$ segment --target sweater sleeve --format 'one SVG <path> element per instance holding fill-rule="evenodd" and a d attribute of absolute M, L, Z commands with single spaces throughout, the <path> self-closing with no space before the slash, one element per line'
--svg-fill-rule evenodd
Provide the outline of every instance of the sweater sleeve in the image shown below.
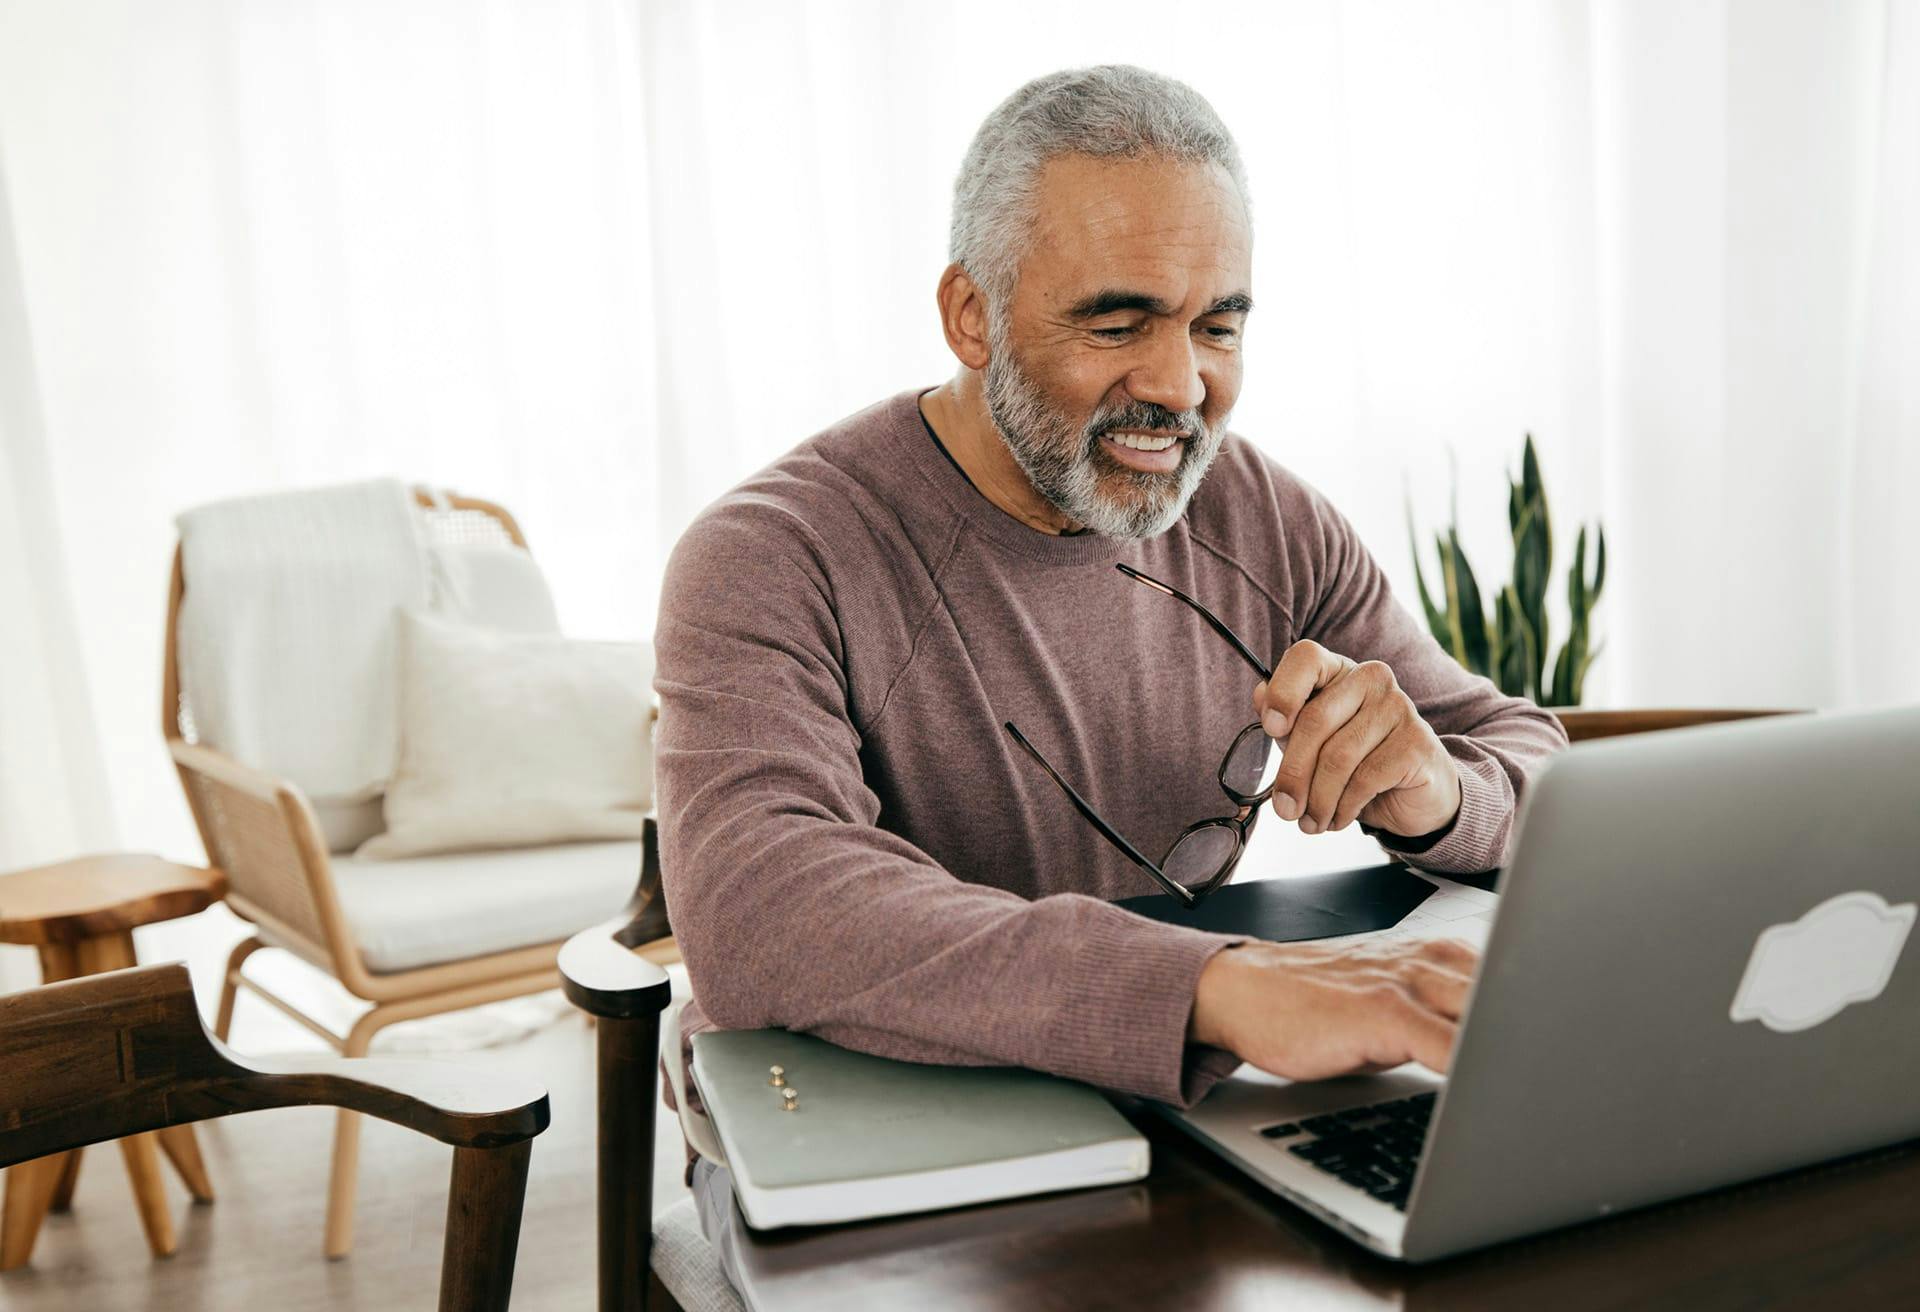
<path fill-rule="evenodd" d="M 1153 922 L 1093 897 L 1066 893 L 1030 901 L 1010 892 L 961 881 L 904 838 L 879 827 L 880 802 L 863 777 L 858 728 L 851 713 L 846 651 L 826 551 L 804 525 L 779 506 L 733 501 L 710 511 L 684 536 L 669 565 L 655 642 L 661 711 L 656 769 L 667 899 L 697 1005 L 720 1028 L 786 1027 L 859 1050 L 910 1061 L 1023 1066 L 1169 1102 L 1188 1104 L 1236 1064 L 1229 1054 L 1185 1041 L 1195 988 L 1206 960 L 1236 939 Z M 967 806 L 964 780 L 955 779 L 952 805 Z"/>
<path fill-rule="evenodd" d="M 1318 493 L 1309 491 L 1322 551 L 1314 579 L 1314 596 L 1300 635 L 1355 661 L 1380 660 L 1386 664 L 1460 769 L 1462 808 L 1448 827 L 1434 834 L 1405 838 L 1363 823 L 1360 827 L 1396 859 L 1436 873 L 1477 873 L 1505 864 L 1520 799 L 1530 777 L 1569 742 L 1557 718 L 1528 699 L 1503 695 L 1492 681 L 1463 669 L 1392 595 L 1385 575 L 1348 520 Z"/>

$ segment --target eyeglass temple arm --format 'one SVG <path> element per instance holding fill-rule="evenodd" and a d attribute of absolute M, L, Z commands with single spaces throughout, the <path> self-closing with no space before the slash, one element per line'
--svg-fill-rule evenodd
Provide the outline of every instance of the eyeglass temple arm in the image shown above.
<path fill-rule="evenodd" d="M 1176 598 L 1192 608 L 1224 639 L 1235 648 L 1237 652 L 1260 676 L 1263 681 L 1271 679 L 1272 672 L 1229 627 L 1202 604 L 1178 589 L 1141 572 L 1124 563 L 1117 563 L 1116 568 L 1130 578 Z"/>
<path fill-rule="evenodd" d="M 1098 813 L 1059 773 L 1036 747 L 1030 743 L 1012 722 L 1008 721 L 1003 725 L 1017 743 L 1033 757 L 1060 788 L 1083 817 L 1112 845 L 1156 880 L 1166 892 L 1189 908 L 1196 902 L 1193 894 L 1165 875 L 1163 871 L 1107 823 Z"/>

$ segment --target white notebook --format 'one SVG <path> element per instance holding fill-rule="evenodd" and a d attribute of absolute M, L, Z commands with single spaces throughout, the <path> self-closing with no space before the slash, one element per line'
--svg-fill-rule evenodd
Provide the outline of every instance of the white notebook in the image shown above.
<path fill-rule="evenodd" d="M 754 1229 L 831 1223 L 927 1211 L 1048 1192 L 1137 1181 L 1146 1175 L 1151 1161 L 1147 1142 L 1096 1089 L 1025 1069 L 920 1065 L 853 1052 L 812 1037 L 781 1030 L 703 1032 L 693 1038 L 693 1076 L 724 1148 L 743 1215 Z M 784 1067 L 786 1086 L 797 1094 L 792 1111 L 782 1110 L 783 1090 L 769 1083 L 773 1065 Z"/>

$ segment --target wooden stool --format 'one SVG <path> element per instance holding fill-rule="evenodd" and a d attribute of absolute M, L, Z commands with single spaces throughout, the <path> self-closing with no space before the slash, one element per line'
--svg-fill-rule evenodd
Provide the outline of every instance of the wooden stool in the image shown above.
<path fill-rule="evenodd" d="M 136 965 L 132 928 L 199 912 L 223 897 L 226 881 L 221 871 L 176 864 L 151 855 L 114 854 L 85 857 L 54 865 L 0 875 L 0 941 L 37 947 L 46 984 Z M 119 1140 L 149 1245 L 156 1256 L 171 1255 L 177 1243 L 158 1165 L 156 1146 L 167 1155 L 197 1203 L 213 1201 L 212 1187 L 190 1124 Z M 17 1164 L 7 1171 L 4 1210 L 0 1215 L 0 1271 L 15 1269 L 29 1259 L 41 1222 L 49 1209 L 64 1211 L 70 1204 L 82 1153 L 77 1149 Z"/>

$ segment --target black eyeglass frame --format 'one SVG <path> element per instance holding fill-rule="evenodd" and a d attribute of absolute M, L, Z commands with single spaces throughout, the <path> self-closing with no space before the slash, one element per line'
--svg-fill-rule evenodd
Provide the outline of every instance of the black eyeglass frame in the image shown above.
<path fill-rule="evenodd" d="M 1235 736 L 1222 758 L 1215 777 L 1224 794 L 1240 809 L 1238 814 L 1200 820 L 1184 829 L 1175 839 L 1158 865 L 1144 855 L 1099 814 L 1010 720 L 1003 725 L 1016 742 L 1035 759 L 1067 797 L 1075 808 L 1107 841 L 1156 881 L 1163 890 L 1189 909 L 1229 880 L 1245 850 L 1247 840 L 1274 785 L 1270 783 L 1256 794 L 1245 794 L 1228 785 L 1227 769 L 1249 734 L 1266 732 L 1259 722 L 1252 723 Z M 1162 867 L 1184 841 L 1198 831 L 1216 827 L 1229 829 L 1234 833 L 1235 848 L 1217 871 L 1195 891 L 1187 888 L 1166 874 Z M 1128 577 L 1182 601 L 1200 615 L 1264 681 L 1271 678 L 1271 669 L 1222 621 L 1193 597 L 1122 562 L 1115 567 Z"/>

